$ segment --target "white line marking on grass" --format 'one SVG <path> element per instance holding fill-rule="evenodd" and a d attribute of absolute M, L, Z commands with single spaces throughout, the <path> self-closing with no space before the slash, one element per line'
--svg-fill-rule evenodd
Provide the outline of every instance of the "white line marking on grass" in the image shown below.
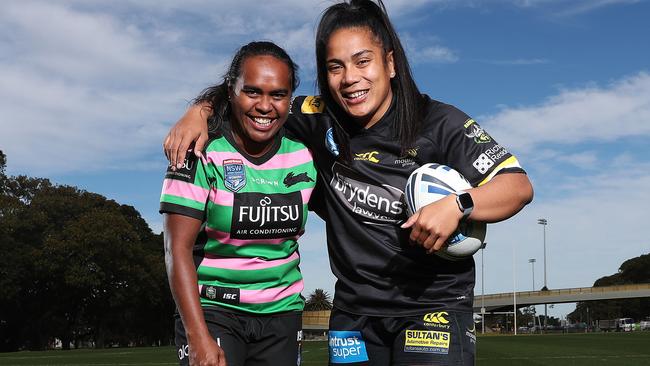
<path fill-rule="evenodd" d="M 637 355 L 587 355 L 565 356 L 545 356 L 523 357 L 501 357 L 493 358 L 477 357 L 477 360 L 528 360 L 551 359 L 559 359 L 557 360 L 566 359 L 592 359 L 615 358 L 619 359 L 628 358 L 650 358 L 650 354 L 641 354 Z"/>

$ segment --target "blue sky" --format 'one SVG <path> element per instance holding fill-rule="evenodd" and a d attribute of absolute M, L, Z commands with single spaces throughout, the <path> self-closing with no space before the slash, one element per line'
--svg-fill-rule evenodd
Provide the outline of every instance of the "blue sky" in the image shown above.
<path fill-rule="evenodd" d="M 410 0 L 388 1 L 388 10 L 405 44 L 420 88 L 434 98 L 455 105 L 474 117 L 489 133 L 519 157 L 535 186 L 536 200 L 514 219 L 489 226 L 485 262 L 485 293 L 513 291 L 513 276 L 519 292 L 532 288 L 531 258 L 536 258 L 535 285 L 539 289 L 543 276 L 542 226 L 536 224 L 538 217 L 547 218 L 547 274 L 549 288 L 588 287 L 598 278 L 615 273 L 624 260 L 650 252 L 650 240 L 642 232 L 650 203 L 650 150 L 646 141 L 650 136 L 650 49 L 648 45 L 650 2 L 641 0 Z M 40 1 L 7 1 L 0 4 L 0 148 L 8 155 L 8 173 L 47 177 L 58 183 L 75 185 L 136 207 L 156 232 L 162 229 L 157 205 L 165 162 L 160 144 L 169 127 L 183 112 L 191 98 L 209 84 L 218 80 L 235 49 L 242 43 L 257 39 L 271 39 L 286 48 L 302 68 L 300 93 L 314 93 L 313 33 L 319 14 L 331 1 L 284 0 L 259 4 L 256 0 L 224 1 Z M 333 292 L 333 280 L 327 266 L 323 224 L 314 216 L 301 243 L 307 292 L 319 286 Z M 572 306 L 557 306 L 550 315 L 563 315 Z M 478 271 L 476 293 L 481 293 L 481 277 Z"/>

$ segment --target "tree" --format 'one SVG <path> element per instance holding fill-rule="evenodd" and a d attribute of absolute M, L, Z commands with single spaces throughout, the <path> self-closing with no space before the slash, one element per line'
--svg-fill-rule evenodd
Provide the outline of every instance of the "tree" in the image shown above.
<path fill-rule="evenodd" d="M 603 319 L 610 319 L 626 317 L 637 319 L 643 319 L 650 314 L 650 298 L 634 298 L 636 299 L 606 300 L 583 302 L 577 303 L 576 310 L 566 316 L 572 321 L 591 321 Z M 650 283 L 650 254 L 646 254 L 638 257 L 627 260 L 621 264 L 617 273 L 612 275 L 603 277 L 595 281 L 594 286 L 595 287 L 644 283 Z"/>
<path fill-rule="evenodd" d="M 16 350 L 21 348 L 44 349 L 54 337 L 61 339 L 65 349 L 71 342 L 92 341 L 100 347 L 106 344 L 152 344 L 171 340 L 173 305 L 165 275 L 162 236 L 154 234 L 134 207 L 119 204 L 100 195 L 80 190 L 75 187 L 53 185 L 46 179 L 24 177 L 5 177 L 4 170 L 5 157 L 0 151 L 0 250 L 4 253 L 0 257 L 0 351 Z"/>
<path fill-rule="evenodd" d="M 305 310 L 310 311 L 332 310 L 332 303 L 330 299 L 330 295 L 322 289 L 315 289 L 309 296 L 306 301 Z"/>

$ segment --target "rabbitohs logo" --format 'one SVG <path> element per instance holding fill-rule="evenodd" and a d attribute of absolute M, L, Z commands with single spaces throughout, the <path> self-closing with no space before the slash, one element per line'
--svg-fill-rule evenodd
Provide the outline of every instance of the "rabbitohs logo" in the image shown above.
<path fill-rule="evenodd" d="M 405 217 L 404 203 L 402 201 L 403 191 L 387 184 L 383 184 L 372 181 L 366 177 L 360 175 L 349 168 L 337 162 L 332 167 L 333 176 L 330 185 L 333 189 L 339 201 L 350 211 L 357 215 L 364 223 L 371 224 L 376 224 L 391 225 L 404 221 Z"/>

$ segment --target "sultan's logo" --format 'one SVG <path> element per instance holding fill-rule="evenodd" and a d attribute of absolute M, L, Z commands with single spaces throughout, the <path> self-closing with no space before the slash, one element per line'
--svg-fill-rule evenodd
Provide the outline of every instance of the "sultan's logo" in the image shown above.
<path fill-rule="evenodd" d="M 449 321 L 445 318 L 450 314 L 444 311 L 440 312 L 435 312 L 424 315 L 423 319 L 425 326 L 435 326 L 448 328 Z"/>
<path fill-rule="evenodd" d="M 379 153 L 376 151 L 373 151 L 369 152 L 355 154 L 354 160 L 363 161 L 369 161 L 373 163 L 377 163 L 381 162 L 376 157 Z"/>

